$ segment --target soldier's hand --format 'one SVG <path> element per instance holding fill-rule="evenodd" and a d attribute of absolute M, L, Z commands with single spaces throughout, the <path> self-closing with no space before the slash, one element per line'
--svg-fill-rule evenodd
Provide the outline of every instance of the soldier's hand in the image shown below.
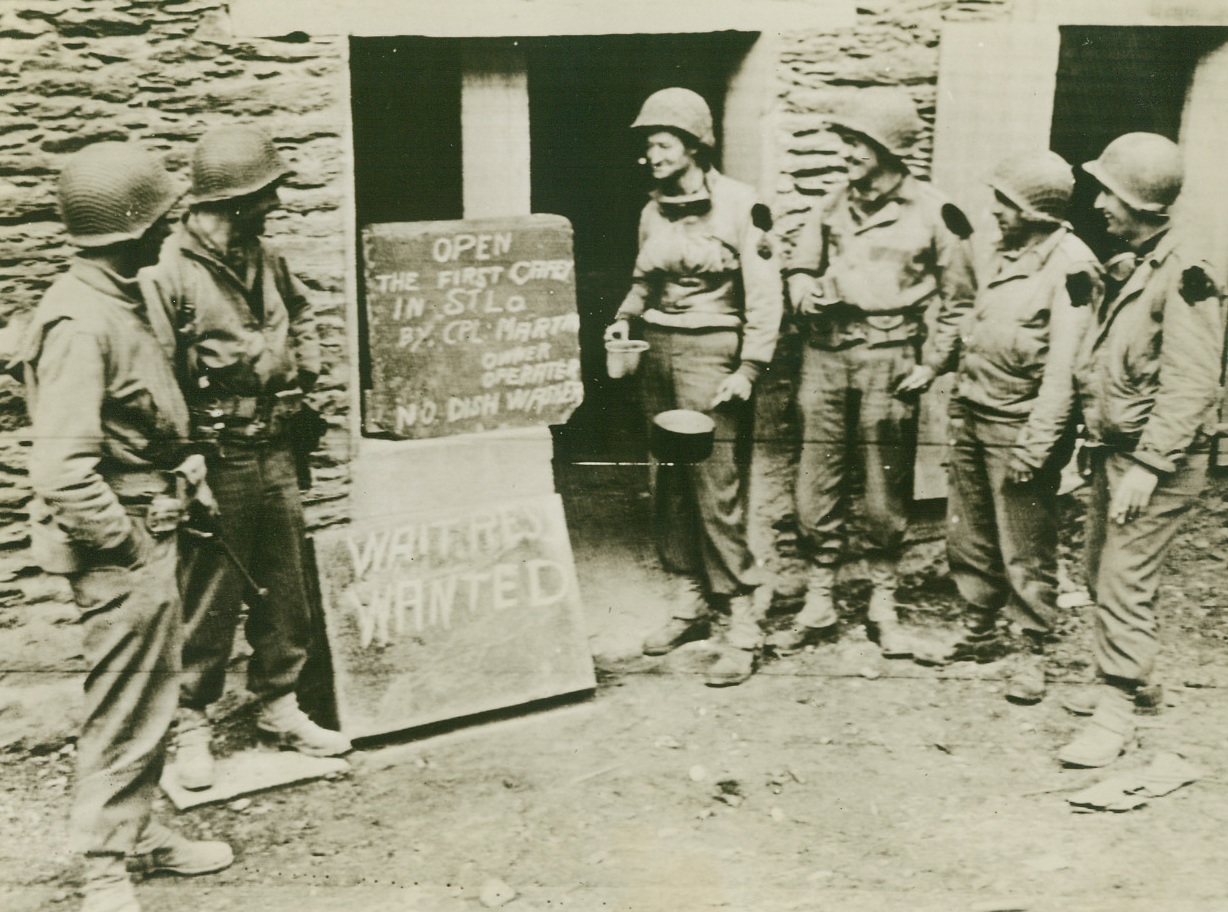
<path fill-rule="evenodd" d="M 626 340 L 629 338 L 630 328 L 628 319 L 617 319 L 606 328 L 604 335 L 604 341 Z"/>
<path fill-rule="evenodd" d="M 210 517 L 215 517 L 219 515 L 220 510 L 215 496 L 207 482 L 202 480 L 195 490 L 193 496 L 193 500 L 200 510 Z"/>
<path fill-rule="evenodd" d="M 1152 472 L 1140 465 L 1135 464 L 1128 469 L 1114 491 L 1109 510 L 1109 518 L 1120 525 L 1127 523 L 1138 516 L 1148 505 L 1159 478 Z"/>
<path fill-rule="evenodd" d="M 735 373 L 726 377 L 719 386 L 711 404 L 711 408 L 716 408 L 728 402 L 749 400 L 753 391 L 753 386 L 750 380 L 742 374 Z"/>
<path fill-rule="evenodd" d="M 924 364 L 917 364 L 912 369 L 910 373 L 900 381 L 894 392 L 895 396 L 908 395 L 924 392 L 934 381 L 937 372 L 931 367 Z"/>
<path fill-rule="evenodd" d="M 1008 457 L 1007 470 L 1007 480 L 1013 484 L 1026 484 L 1032 481 L 1035 470 L 1014 452 Z"/>

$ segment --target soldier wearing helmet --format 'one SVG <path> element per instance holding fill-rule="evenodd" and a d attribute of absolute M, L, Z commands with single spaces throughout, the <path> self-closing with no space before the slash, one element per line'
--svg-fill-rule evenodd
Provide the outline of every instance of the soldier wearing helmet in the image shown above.
<path fill-rule="evenodd" d="M 1069 163 L 1048 150 L 1009 158 L 1000 163 L 989 179 L 1000 238 L 982 275 L 974 306 L 962 322 L 957 348 L 956 382 L 951 396 L 948 513 L 948 559 L 951 575 L 966 604 L 962 627 L 954 641 L 914 647 L 915 660 L 936 665 L 961 659 L 990 660 L 1001 652 L 997 623 L 1003 614 L 1020 634 L 1006 698 L 1019 703 L 1037 703 L 1045 694 L 1044 648 L 1055 627 L 1057 587 L 1058 493 L 1061 471 L 1070 458 L 1074 442 L 1072 373 L 1075 354 L 1103 294 L 1098 260 L 1064 220 L 1076 181 Z"/>
<path fill-rule="evenodd" d="M 266 216 L 279 207 L 278 186 L 290 172 L 271 140 L 258 128 L 238 125 L 215 128 L 201 137 L 193 153 L 190 211 L 165 245 L 158 265 L 141 275 L 147 297 L 160 308 L 178 340 L 176 369 L 190 411 L 192 435 L 208 448 L 209 473 L 218 503 L 221 534 L 268 595 L 249 606 L 246 635 L 253 652 L 248 668 L 248 689 L 261 701 L 256 727 L 283 747 L 322 757 L 349 751 L 348 739 L 311 721 L 298 706 L 296 690 L 315 627 L 304 572 L 304 521 L 290 436 L 291 425 L 321 369 L 320 349 L 311 306 L 303 286 L 274 247 L 262 238 Z M 215 781 L 207 708 L 221 696 L 245 584 L 222 550 L 198 544 L 187 551 L 182 581 L 186 630 L 175 773 L 185 789 L 206 789 Z"/>
<path fill-rule="evenodd" d="M 910 97 L 900 89 L 862 89 L 829 119 L 831 128 L 843 141 L 847 182 L 812 209 L 799 234 L 786 271 L 792 314 L 806 338 L 797 396 L 803 429 L 796 490 L 798 521 L 811 561 L 806 602 L 790 627 L 775 634 L 768 642 L 779 654 L 798 650 L 808 641 L 835 633 L 838 618 L 831 595 L 835 572 L 844 550 L 854 464 L 864 467 L 864 513 L 872 589 L 867 616 L 885 656 L 907 657 L 912 647 L 898 621 L 895 600 L 897 565 L 906 528 L 916 442 L 919 396 L 950 360 L 958 323 L 974 296 L 974 278 L 965 241 L 970 229 L 965 218 L 934 189 L 911 176 L 906 160 L 923 126 Z M 927 338 L 926 311 L 933 309 L 935 331 Z"/>
<path fill-rule="evenodd" d="M 1098 767 L 1115 761 L 1132 739 L 1134 702 L 1148 694 L 1158 648 L 1154 607 L 1161 564 L 1181 522 L 1204 485 L 1219 390 L 1223 339 L 1222 293 L 1210 280 L 1207 264 L 1194 254 L 1191 240 L 1170 227 L 1170 211 L 1182 187 L 1183 165 L 1179 147 L 1167 138 L 1151 133 L 1130 133 L 1117 138 L 1083 168 L 1101 187 L 1093 205 L 1103 215 L 1108 231 L 1129 249 L 1106 264 L 1107 295 L 1076 359 L 1075 384 L 1086 430 L 1086 471 L 1092 481 L 1085 534 L 1089 589 L 1095 601 L 1094 656 L 1101 683 L 1066 705 L 1073 713 L 1090 715 L 1087 725 L 1058 755 L 1067 766 Z"/>
<path fill-rule="evenodd" d="M 71 822 L 75 848 L 86 856 L 84 903 L 85 912 L 139 912 L 125 860 L 140 861 L 145 867 L 192 875 L 219 870 L 233 862 L 232 850 L 223 843 L 190 841 L 150 818 L 163 763 L 165 738 L 176 712 L 182 629 L 176 577 L 176 530 L 190 486 L 203 492 L 204 461 L 189 453 L 187 412 L 167 355 L 174 341 L 157 337 L 137 290 L 136 271 L 153 262 L 169 229 L 166 215 L 180 196 L 161 163 L 143 151 L 123 143 L 97 143 L 70 156 L 59 178 L 59 206 L 71 242 L 80 249 L 37 307 L 24 342 L 23 367 L 33 440 L 29 471 L 35 495 L 30 509 L 32 553 L 45 570 L 66 575 L 81 613 L 87 674 Z"/>
<path fill-rule="evenodd" d="M 730 179 L 710 166 L 715 138 L 710 111 L 703 98 L 688 89 L 668 88 L 649 96 L 632 126 L 643 133 L 647 163 L 655 185 L 639 221 L 639 248 L 630 289 L 606 338 L 626 337 L 633 320 L 650 346 L 640 367 L 641 389 L 648 416 L 679 408 L 707 413 L 717 426 L 712 456 L 697 465 L 658 465 L 653 489 L 659 550 L 666 567 L 679 575 L 680 590 L 667 624 L 644 639 L 644 653 L 661 656 L 686 641 L 707 635 L 716 604 L 728 604 L 731 620 L 723 651 L 705 680 L 711 686 L 736 685 L 751 675 L 762 638 L 759 622 L 768 588 L 760 588 L 747 540 L 747 498 L 754 384 L 772 357 L 783 309 L 779 268 L 768 237 L 772 218 L 751 187 Z"/>

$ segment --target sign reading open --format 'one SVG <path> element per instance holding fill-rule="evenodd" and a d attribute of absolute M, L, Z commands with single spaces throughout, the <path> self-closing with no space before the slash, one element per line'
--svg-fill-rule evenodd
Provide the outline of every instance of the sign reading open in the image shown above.
<path fill-rule="evenodd" d="M 364 427 L 368 436 L 419 439 L 506 428 L 541 426 L 562 422 L 582 400 L 571 224 L 564 217 L 552 215 L 531 215 L 516 218 L 370 225 L 364 231 L 366 319 L 371 385 L 365 392 Z"/>

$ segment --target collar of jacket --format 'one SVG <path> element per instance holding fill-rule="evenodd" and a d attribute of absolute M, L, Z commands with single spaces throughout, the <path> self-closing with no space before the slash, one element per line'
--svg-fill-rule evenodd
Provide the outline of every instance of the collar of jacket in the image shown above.
<path fill-rule="evenodd" d="M 241 288 L 247 290 L 243 279 L 222 257 L 221 253 L 203 237 L 191 227 L 189 213 L 176 227 L 177 242 L 184 254 L 203 263 L 233 281 Z M 261 243 L 258 239 L 252 243 L 258 247 Z"/>
<path fill-rule="evenodd" d="M 1022 279 L 1034 275 L 1044 267 L 1067 233 L 1066 228 L 1058 226 L 1055 230 L 1041 237 L 1035 238 L 1024 247 L 1016 250 L 998 250 L 994 273 L 987 286 L 992 287 L 1016 279 Z"/>
<path fill-rule="evenodd" d="M 872 228 L 890 224 L 898 220 L 904 206 L 916 199 L 917 188 L 916 179 L 906 173 L 895 185 L 883 190 L 872 196 L 860 196 L 849 184 L 845 187 L 843 204 L 855 233 L 860 234 Z M 878 207 L 868 214 L 864 208 L 867 203 Z"/>
<path fill-rule="evenodd" d="M 1141 291 L 1154 271 L 1165 261 L 1175 248 L 1172 232 L 1167 228 L 1147 241 L 1134 256 L 1134 267 L 1124 278 L 1115 298 L 1115 302 L 1124 301 Z M 1123 258 L 1128 268 L 1130 259 Z"/>
<path fill-rule="evenodd" d="M 650 195 L 662 213 L 668 218 L 676 218 L 688 215 L 703 215 L 712 209 L 712 184 L 720 179 L 721 175 L 713 167 L 704 172 L 702 186 L 693 193 L 674 196 L 665 195 L 658 187 L 651 190 Z"/>
<path fill-rule="evenodd" d="M 123 277 L 99 263 L 90 259 L 77 256 L 70 261 L 69 274 L 93 290 L 116 300 L 133 311 L 139 312 L 144 310 L 137 279 Z"/>

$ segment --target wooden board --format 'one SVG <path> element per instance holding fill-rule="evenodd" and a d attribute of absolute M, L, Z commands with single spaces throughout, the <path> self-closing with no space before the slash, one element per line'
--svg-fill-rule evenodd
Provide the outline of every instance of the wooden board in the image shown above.
<path fill-rule="evenodd" d="M 364 430 L 370 436 L 419 439 L 506 428 L 544 426 L 563 422 L 582 399 L 571 223 L 551 214 L 510 218 L 369 225 L 363 232 L 366 332 L 372 386 L 364 392 Z"/>
<path fill-rule="evenodd" d="M 169 763 L 164 767 L 160 785 L 179 811 L 203 805 L 226 801 L 245 795 L 287 785 L 343 774 L 351 768 L 345 759 L 312 757 L 293 751 L 252 749 L 221 757 L 217 760 L 215 784 L 209 789 L 190 791 L 182 788 L 175 778 L 174 765 Z"/>
<path fill-rule="evenodd" d="M 373 519 L 315 536 L 322 596 L 335 675 L 338 714 L 343 732 L 355 738 L 391 733 L 594 688 L 595 680 L 561 499 L 550 495 Z"/>

